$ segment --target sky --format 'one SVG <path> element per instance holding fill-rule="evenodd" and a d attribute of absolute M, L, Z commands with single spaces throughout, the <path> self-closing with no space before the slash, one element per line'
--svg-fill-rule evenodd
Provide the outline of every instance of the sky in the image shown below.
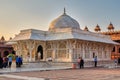
<path fill-rule="evenodd" d="M 7 41 L 11 36 L 13 39 L 16 34 L 19 34 L 20 30 L 29 29 L 35 29 L 44 30 L 44 31 L 48 30 L 50 22 L 62 14 L 63 14 L 64 6 L 66 9 L 66 13 L 73 18 L 79 22 L 81 30 L 82 28 L 83 30 L 86 25 L 90 31 L 94 31 L 94 29 L 97 24 L 99 25 L 102 31 L 107 31 L 107 28 L 111 21 L 115 28 L 115 30 L 120 30 L 120 0 L 0 0 L 0 37 L 3 36 L 4 36 Z"/>

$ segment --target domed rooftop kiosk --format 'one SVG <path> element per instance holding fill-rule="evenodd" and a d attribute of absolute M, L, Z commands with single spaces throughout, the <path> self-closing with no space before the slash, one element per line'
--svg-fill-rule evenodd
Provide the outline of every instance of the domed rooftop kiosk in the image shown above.
<path fill-rule="evenodd" d="M 74 19 L 68 15 L 67 16 L 66 11 L 64 7 L 64 13 L 62 15 L 55 19 L 51 22 L 49 27 L 49 31 L 52 31 L 56 29 L 69 28 L 76 29 L 80 29 L 79 23 Z"/>

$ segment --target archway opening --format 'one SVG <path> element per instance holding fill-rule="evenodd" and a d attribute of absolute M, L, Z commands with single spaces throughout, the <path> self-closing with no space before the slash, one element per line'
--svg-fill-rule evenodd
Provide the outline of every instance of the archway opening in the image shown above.
<path fill-rule="evenodd" d="M 115 46 L 112 51 L 113 52 L 115 52 Z"/>
<path fill-rule="evenodd" d="M 39 59 L 43 59 L 43 48 L 40 44 L 37 49 L 38 60 Z"/>
<path fill-rule="evenodd" d="M 95 53 L 93 51 L 93 59 L 95 57 Z"/>
<path fill-rule="evenodd" d="M 9 52 L 8 51 L 4 51 L 4 57 L 8 56 L 9 54 Z"/>

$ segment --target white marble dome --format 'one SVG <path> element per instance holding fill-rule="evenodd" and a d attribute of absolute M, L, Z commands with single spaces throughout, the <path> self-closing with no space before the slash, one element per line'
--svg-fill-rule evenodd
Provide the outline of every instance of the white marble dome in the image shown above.
<path fill-rule="evenodd" d="M 65 10 L 64 13 L 62 15 L 55 19 L 50 23 L 49 30 L 53 30 L 57 28 L 69 28 L 76 29 L 80 29 L 79 23 L 74 19 L 65 13 Z"/>

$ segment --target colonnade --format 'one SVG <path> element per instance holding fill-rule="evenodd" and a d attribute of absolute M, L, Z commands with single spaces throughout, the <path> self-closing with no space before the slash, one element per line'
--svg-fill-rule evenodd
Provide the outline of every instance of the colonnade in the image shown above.
<path fill-rule="evenodd" d="M 113 46 L 109 44 L 94 42 L 79 40 L 67 39 L 69 40 L 64 40 L 48 41 L 44 41 L 30 40 L 18 41 L 16 42 L 18 43 L 13 45 L 14 49 L 15 50 L 17 55 L 22 55 L 24 60 L 25 60 L 26 62 L 29 57 L 29 61 L 36 61 L 38 56 L 37 50 L 39 45 L 40 46 L 41 45 L 43 49 L 43 57 L 42 61 L 46 61 L 48 59 L 46 58 L 52 57 L 53 61 L 58 62 L 73 62 L 77 60 L 79 58 L 77 57 L 82 57 L 83 59 L 87 61 L 87 60 L 89 61 L 93 60 L 94 55 L 95 56 L 98 56 L 98 59 L 101 60 L 110 60 L 111 56 L 110 58 L 111 55 L 110 55 L 113 48 Z"/>

